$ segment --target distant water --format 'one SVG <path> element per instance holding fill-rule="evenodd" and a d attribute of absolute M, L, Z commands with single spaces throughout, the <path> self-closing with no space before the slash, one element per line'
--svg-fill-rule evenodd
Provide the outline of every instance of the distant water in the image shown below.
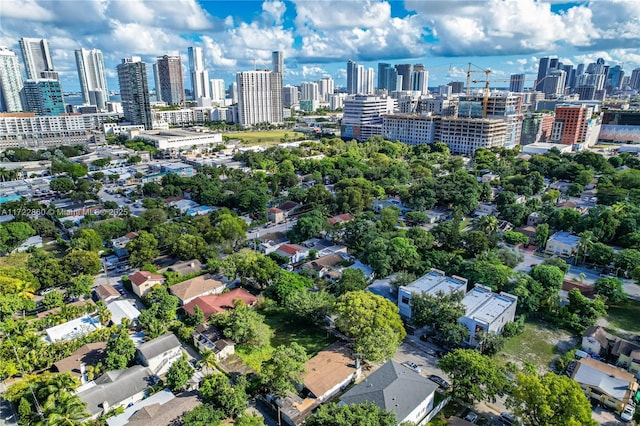
<path fill-rule="evenodd" d="M 69 105 L 78 106 L 83 105 L 83 98 L 81 94 L 65 94 L 64 97 L 65 104 Z M 120 102 L 121 98 L 119 94 L 115 95 L 109 95 L 109 101 Z M 151 101 L 156 101 L 155 95 L 151 95 L 150 98 Z"/>

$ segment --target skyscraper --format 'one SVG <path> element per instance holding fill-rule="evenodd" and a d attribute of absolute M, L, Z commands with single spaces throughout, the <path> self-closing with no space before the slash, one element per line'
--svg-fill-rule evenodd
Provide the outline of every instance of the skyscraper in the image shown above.
<path fill-rule="evenodd" d="M 156 99 L 157 101 L 161 101 L 162 97 L 159 72 L 158 66 L 157 62 L 153 64 L 154 86 Z"/>
<path fill-rule="evenodd" d="M 211 99 L 214 101 L 223 101 L 226 97 L 224 81 L 223 79 L 210 79 L 210 87 Z"/>
<path fill-rule="evenodd" d="M 279 99 L 282 106 L 282 86 L 278 87 L 278 83 L 274 77 L 274 74 L 280 74 L 265 70 L 237 72 L 236 78 L 238 93 L 238 116 L 240 124 L 244 126 L 250 126 L 255 124 L 267 122 L 272 123 L 281 123 L 283 120 L 283 114 L 282 107 L 278 109 L 274 104 Z M 277 88 L 278 94 L 274 93 Z"/>
<path fill-rule="evenodd" d="M 89 50 L 87 49 L 75 50 L 76 63 L 84 104 L 96 105 L 99 109 L 104 110 L 108 99 L 108 89 L 102 51 L 95 49 Z"/>
<path fill-rule="evenodd" d="M 282 51 L 274 51 L 272 54 L 272 68 L 273 70 L 270 74 L 272 98 L 272 122 L 280 123 L 284 121 L 284 117 L 282 95 L 284 64 L 284 57 Z"/>
<path fill-rule="evenodd" d="M 158 72 L 158 80 L 159 80 L 161 96 L 159 100 L 163 101 L 170 105 L 184 105 L 184 87 L 181 60 L 179 56 L 173 56 L 166 55 L 157 58 Z"/>
<path fill-rule="evenodd" d="M 428 83 L 429 75 L 428 71 L 422 70 L 414 70 L 411 75 L 412 85 L 411 90 L 420 92 L 421 95 L 425 95 L 428 94 Z"/>
<path fill-rule="evenodd" d="M 324 77 L 317 81 L 320 98 L 321 101 L 329 101 L 329 95 L 334 94 L 334 82 L 331 77 L 327 76 L 328 77 Z"/>
<path fill-rule="evenodd" d="M 411 80 L 412 64 L 396 64 L 395 67 L 397 71 L 398 75 L 402 75 L 402 90 L 411 90 L 412 82 L 411 84 Z"/>
<path fill-rule="evenodd" d="M 347 94 L 356 94 L 358 87 L 358 66 L 355 61 L 349 60 L 347 63 Z"/>
<path fill-rule="evenodd" d="M 520 93 L 518 92 L 523 92 L 524 88 L 525 74 L 513 74 L 510 76 L 510 80 L 509 91 Z"/>
<path fill-rule="evenodd" d="M 284 74 L 284 59 L 283 52 L 281 51 L 273 51 L 272 54 L 272 71 L 277 73 Z"/>
<path fill-rule="evenodd" d="M 386 71 L 391 65 L 387 63 L 378 63 L 378 73 L 376 89 L 387 89 L 386 85 L 386 81 L 385 74 L 386 76 Z"/>
<path fill-rule="evenodd" d="M 58 73 L 54 71 L 54 69 L 47 39 L 28 38 L 24 37 L 19 40 L 19 44 L 22 52 L 23 60 L 26 71 L 27 79 L 32 80 L 43 78 L 52 78 L 59 79 Z"/>
<path fill-rule="evenodd" d="M 147 130 L 152 129 L 152 119 L 146 67 L 146 63 L 142 62 L 140 57 L 132 57 L 130 58 L 124 58 L 117 68 L 122 107 L 125 119 L 135 125 L 144 125 Z"/>
<path fill-rule="evenodd" d="M 629 84 L 632 90 L 640 90 L 640 68 L 637 68 L 632 71 Z"/>
<path fill-rule="evenodd" d="M 535 88 L 536 91 L 542 91 L 543 87 L 544 81 L 542 81 L 546 76 L 549 70 L 550 66 L 550 58 L 546 57 L 540 59 L 539 64 L 538 71 Z"/>
<path fill-rule="evenodd" d="M 294 86 L 288 86 L 284 86 L 282 91 L 283 93 L 283 106 L 288 108 L 296 104 L 298 104 L 299 100 L 298 93 L 298 88 Z"/>
<path fill-rule="evenodd" d="M 0 47 L 0 112 L 18 112 L 23 110 L 22 94 L 23 86 L 23 81 L 17 56 L 12 50 L 4 47 Z"/>
<path fill-rule="evenodd" d="M 191 75 L 192 91 L 193 98 L 196 100 L 201 97 L 210 98 L 209 87 L 209 79 L 207 70 L 205 69 L 205 65 L 203 51 L 202 47 L 188 47 L 189 66 Z"/>
<path fill-rule="evenodd" d="M 566 73 L 562 70 L 552 69 L 546 77 L 543 83 L 543 91 L 546 95 L 557 96 L 564 94 L 564 90 L 566 81 Z"/>
<path fill-rule="evenodd" d="M 55 79 L 39 79 L 37 80 L 27 80 L 24 84 L 24 95 L 26 103 L 26 109 L 39 115 L 48 116 L 55 116 L 66 113 L 65 108 L 64 99 L 61 86 L 59 81 Z"/>

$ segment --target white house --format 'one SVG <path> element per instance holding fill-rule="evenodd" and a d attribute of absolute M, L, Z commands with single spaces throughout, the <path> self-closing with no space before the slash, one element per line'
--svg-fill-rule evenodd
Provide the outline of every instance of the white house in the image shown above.
<path fill-rule="evenodd" d="M 160 376 L 165 374 L 174 362 L 182 357 L 182 346 L 180 342 L 173 333 L 167 333 L 141 345 L 137 349 L 136 358 L 140 364 L 148 368 L 156 375 Z"/>
<path fill-rule="evenodd" d="M 469 337 L 465 342 L 473 346 L 478 343 L 475 337 L 479 331 L 501 334 L 506 323 L 514 322 L 517 303 L 517 297 L 505 292 L 499 294 L 493 293 L 491 289 L 477 284 L 473 289 L 468 292 L 462 300 L 462 303 L 465 307 L 465 316 L 459 319 L 459 322 L 465 325 L 469 332 Z"/>
<path fill-rule="evenodd" d="M 446 295 L 458 292 L 466 293 L 467 284 L 468 282 L 466 279 L 456 276 L 447 277 L 444 272 L 436 269 L 431 269 L 431 271 L 406 286 L 401 286 L 398 291 L 398 306 L 401 316 L 411 319 L 411 299 L 414 294 L 420 294 L 424 293 L 433 296 L 440 294 Z"/>
<path fill-rule="evenodd" d="M 545 248 L 545 253 L 568 257 L 577 253 L 580 240 L 578 236 L 570 234 L 569 232 L 561 231 L 555 233 L 548 238 Z"/>

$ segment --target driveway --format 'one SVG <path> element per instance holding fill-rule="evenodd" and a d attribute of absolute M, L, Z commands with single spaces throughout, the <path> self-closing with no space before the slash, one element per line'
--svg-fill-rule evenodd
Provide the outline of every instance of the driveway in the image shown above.
<path fill-rule="evenodd" d="M 592 412 L 592 417 L 599 425 L 604 426 L 616 426 L 629 425 L 630 423 L 623 422 L 618 418 L 616 414 L 612 412 L 601 407 L 595 407 Z"/>

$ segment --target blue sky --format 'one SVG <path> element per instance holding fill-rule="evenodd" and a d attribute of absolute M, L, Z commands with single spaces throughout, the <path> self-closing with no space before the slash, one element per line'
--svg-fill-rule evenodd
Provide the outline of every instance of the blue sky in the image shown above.
<path fill-rule="evenodd" d="M 492 68 L 494 80 L 506 79 L 512 73 L 527 73 L 526 86 L 532 85 L 539 57 L 558 56 L 565 63 L 589 63 L 602 56 L 610 65 L 622 64 L 627 73 L 640 66 L 640 9 L 636 0 L 599 0 L 588 2 L 568 2 L 560 0 L 418 0 L 392 1 L 368 0 L 265 0 L 3 0 L 0 4 L 0 43 L 17 51 L 19 37 L 41 37 L 49 39 L 55 67 L 60 73 L 65 91 L 78 90 L 79 86 L 73 51 L 79 48 L 97 48 L 103 51 L 111 90 L 118 90 L 115 68 L 123 57 L 137 55 L 151 65 L 156 56 L 179 53 L 183 59 L 186 87 L 190 86 L 186 71 L 186 50 L 193 45 L 204 47 L 210 78 L 223 78 L 227 84 L 234 80 L 235 72 L 269 64 L 272 50 L 282 50 L 285 54 L 285 83 L 296 84 L 329 75 L 335 79 L 337 85 L 344 85 L 346 61 L 350 59 L 377 70 L 376 62 L 403 63 L 421 63 L 430 69 L 430 87 L 462 79 L 468 62 L 472 62 L 475 69 Z M 495 86 L 505 85 L 497 80 Z"/>

